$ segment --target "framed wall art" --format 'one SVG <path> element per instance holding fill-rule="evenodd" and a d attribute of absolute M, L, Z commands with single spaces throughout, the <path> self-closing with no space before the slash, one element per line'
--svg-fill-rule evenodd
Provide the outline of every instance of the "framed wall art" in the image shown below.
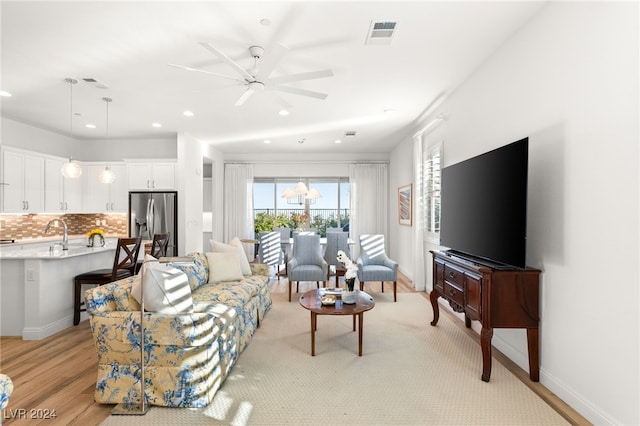
<path fill-rule="evenodd" d="M 412 226 L 412 184 L 407 185 L 399 187 L 398 190 L 398 206 L 399 224 L 401 225 Z"/>

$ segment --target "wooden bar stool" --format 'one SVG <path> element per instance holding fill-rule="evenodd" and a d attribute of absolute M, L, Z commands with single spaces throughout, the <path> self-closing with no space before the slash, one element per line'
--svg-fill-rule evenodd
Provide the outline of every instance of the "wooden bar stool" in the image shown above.
<path fill-rule="evenodd" d="M 82 286 L 90 284 L 95 285 L 102 285 L 130 276 L 134 275 L 136 266 L 137 259 L 141 244 L 141 237 L 135 238 L 119 238 L 117 247 L 115 253 L 113 268 L 95 270 L 75 276 L 74 281 L 74 325 L 78 325 L 80 321 L 80 313 L 87 310 L 81 307 L 85 304 L 82 300 Z"/>
<path fill-rule="evenodd" d="M 155 258 L 158 259 L 166 256 L 169 240 L 170 233 L 165 233 L 163 234 L 154 234 L 151 249 L 149 254 Z M 142 266 L 143 260 L 137 262 L 136 267 L 135 274 L 137 274 Z"/>

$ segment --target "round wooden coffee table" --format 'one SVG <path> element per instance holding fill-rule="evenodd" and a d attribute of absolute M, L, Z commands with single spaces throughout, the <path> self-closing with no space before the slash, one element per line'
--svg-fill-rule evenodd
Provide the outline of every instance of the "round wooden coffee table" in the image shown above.
<path fill-rule="evenodd" d="M 344 304 L 338 296 L 335 305 L 323 305 L 321 302 L 321 296 L 326 293 L 326 289 L 315 289 L 305 293 L 300 297 L 299 302 L 301 306 L 310 311 L 311 315 L 311 355 L 315 357 L 315 332 L 317 329 L 317 315 L 353 315 L 353 331 L 356 331 L 356 316 L 358 319 L 358 355 L 362 357 L 363 323 L 363 318 L 364 312 L 372 309 L 375 305 L 374 299 L 368 294 L 359 290 L 356 304 Z"/>

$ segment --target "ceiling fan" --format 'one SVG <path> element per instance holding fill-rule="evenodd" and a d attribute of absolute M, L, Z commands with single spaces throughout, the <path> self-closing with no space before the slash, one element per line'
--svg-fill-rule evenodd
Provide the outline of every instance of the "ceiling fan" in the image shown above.
<path fill-rule="evenodd" d="M 254 61 L 254 65 L 246 70 L 218 49 L 208 42 L 198 43 L 229 65 L 237 72 L 238 76 L 233 76 L 211 72 L 206 70 L 174 64 L 167 65 L 189 71 L 199 72 L 233 80 L 247 88 L 233 105 L 242 106 L 254 93 L 266 90 L 274 90 L 324 100 L 328 95 L 323 93 L 289 86 L 281 85 L 287 83 L 329 77 L 334 76 L 333 71 L 329 69 L 318 71 L 298 73 L 269 78 L 276 65 L 289 49 L 281 44 L 275 44 L 269 53 L 263 60 L 265 49 L 260 46 L 250 46 L 248 50 Z M 282 104 L 285 100 L 279 99 Z"/>

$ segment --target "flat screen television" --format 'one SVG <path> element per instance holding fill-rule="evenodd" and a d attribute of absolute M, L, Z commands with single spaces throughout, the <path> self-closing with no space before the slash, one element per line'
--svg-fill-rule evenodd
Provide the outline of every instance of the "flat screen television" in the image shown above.
<path fill-rule="evenodd" d="M 450 249 L 450 253 L 481 259 L 499 266 L 525 268 L 526 260 L 527 186 L 528 164 L 528 137 L 442 169 L 441 184 L 441 217 L 440 244 Z"/>

